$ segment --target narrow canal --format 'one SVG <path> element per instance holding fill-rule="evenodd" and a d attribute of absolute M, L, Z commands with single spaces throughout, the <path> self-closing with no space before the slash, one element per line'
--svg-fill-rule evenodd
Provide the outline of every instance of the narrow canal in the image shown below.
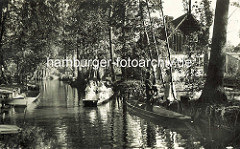
<path fill-rule="evenodd" d="M 41 84 L 42 95 L 35 103 L 31 104 L 27 109 L 21 108 L 11 108 L 2 118 L 0 123 L 9 124 L 14 124 L 25 128 L 23 134 L 19 135 L 7 135 L 1 136 L 0 145 L 2 147 L 15 147 L 19 144 L 25 148 L 101 148 L 105 149 L 110 148 L 184 148 L 206 148 L 225 147 L 224 135 L 217 131 L 212 132 L 207 129 L 201 130 L 200 128 L 191 126 L 183 125 L 179 122 L 171 123 L 166 121 L 152 122 L 137 116 L 131 113 L 120 103 L 115 100 L 113 100 L 108 103 L 98 107 L 92 108 L 83 107 L 82 99 L 84 96 L 75 89 L 72 88 L 68 85 L 58 81 L 46 81 Z"/>

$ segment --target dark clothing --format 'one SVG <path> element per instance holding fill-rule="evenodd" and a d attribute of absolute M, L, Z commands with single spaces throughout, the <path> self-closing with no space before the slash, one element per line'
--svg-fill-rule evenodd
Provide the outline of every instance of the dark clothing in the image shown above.
<path fill-rule="evenodd" d="M 151 94 L 152 90 L 152 84 L 150 80 L 148 79 L 145 80 L 146 92 L 147 100 L 149 101 L 152 96 L 152 92 Z"/>
<path fill-rule="evenodd" d="M 152 96 L 153 95 L 152 92 L 152 82 L 148 79 L 145 80 L 146 91 L 147 101 L 146 102 L 147 110 L 152 111 L 152 106 L 151 102 Z"/>

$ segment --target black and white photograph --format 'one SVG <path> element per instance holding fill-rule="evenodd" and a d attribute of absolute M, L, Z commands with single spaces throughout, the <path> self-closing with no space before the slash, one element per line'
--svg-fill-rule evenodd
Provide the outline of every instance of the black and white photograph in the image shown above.
<path fill-rule="evenodd" d="M 0 0 L 0 149 L 7 149 L 152 149 L 240 149 L 240 0 Z"/>

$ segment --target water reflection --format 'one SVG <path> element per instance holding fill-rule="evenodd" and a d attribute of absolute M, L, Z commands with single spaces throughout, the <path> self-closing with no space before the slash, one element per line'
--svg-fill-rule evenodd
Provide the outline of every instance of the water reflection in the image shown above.
<path fill-rule="evenodd" d="M 25 125 L 24 122 L 24 108 L 15 108 L 11 109 L 6 113 L 4 121 L 5 124 L 15 124 L 25 129 L 22 134 L 11 136 L 0 136 L 0 148 L 15 148 L 20 146 L 24 148 L 212 148 L 230 146 L 237 147 L 239 140 L 239 134 L 227 133 L 223 133 L 222 131 L 192 126 L 191 124 L 186 125 L 176 122 L 172 122 L 164 120 L 160 120 L 156 122 L 148 120 L 128 111 L 126 106 L 121 102 L 113 100 L 108 103 L 101 106 L 89 108 L 83 106 L 82 99 L 84 94 L 68 85 L 58 81 L 44 81 L 41 86 L 43 91 L 38 101 L 34 106 L 27 108 L 25 120 Z"/>

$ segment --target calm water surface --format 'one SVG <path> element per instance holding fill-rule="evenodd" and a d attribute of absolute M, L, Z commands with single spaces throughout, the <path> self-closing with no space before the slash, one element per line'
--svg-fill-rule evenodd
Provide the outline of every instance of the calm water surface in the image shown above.
<path fill-rule="evenodd" d="M 14 124 L 25 129 L 22 134 L 16 135 L 5 135 L 0 137 L 0 147 L 8 147 L 12 148 L 21 146 L 24 148 L 101 148 L 105 149 L 112 148 L 220 148 L 237 144 L 235 139 L 236 135 L 232 136 L 227 133 L 217 130 L 210 129 L 192 126 L 191 124 L 182 124 L 179 122 L 160 121 L 156 122 L 146 120 L 135 115 L 129 112 L 121 102 L 119 103 L 114 99 L 108 103 L 99 107 L 91 108 L 83 107 L 82 99 L 84 96 L 75 89 L 72 88 L 68 85 L 58 81 L 46 81 L 41 83 L 41 88 L 42 92 L 41 96 L 36 103 L 31 104 L 27 109 L 23 108 L 11 108 L 2 118 L 0 123 L 9 124 Z"/>

